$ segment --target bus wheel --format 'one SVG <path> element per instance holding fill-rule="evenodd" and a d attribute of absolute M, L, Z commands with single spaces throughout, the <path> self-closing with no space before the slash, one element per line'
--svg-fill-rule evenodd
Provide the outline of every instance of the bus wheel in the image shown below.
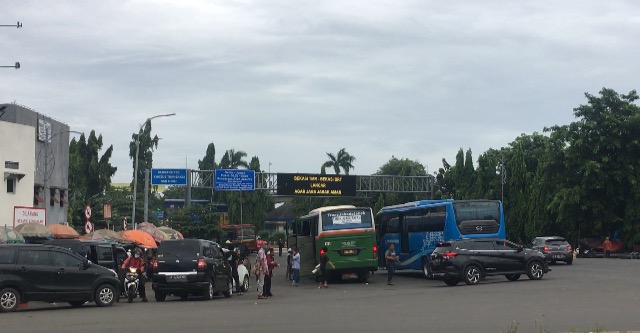
<path fill-rule="evenodd" d="M 422 268 L 423 274 L 423 276 L 428 279 L 433 279 L 433 275 L 430 267 L 428 259 L 425 257 L 423 257 L 422 260 L 422 264 L 423 270 Z"/>
<path fill-rule="evenodd" d="M 365 270 L 358 272 L 358 278 L 360 282 L 365 283 L 367 282 L 370 274 L 369 271 Z"/>

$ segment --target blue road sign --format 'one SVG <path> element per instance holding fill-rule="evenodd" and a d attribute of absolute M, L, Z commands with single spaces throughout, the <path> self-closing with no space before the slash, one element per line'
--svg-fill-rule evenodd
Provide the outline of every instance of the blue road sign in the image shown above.
<path fill-rule="evenodd" d="M 235 169 L 216 169 L 215 173 L 214 190 L 221 190 L 244 191 L 251 191 L 255 190 L 255 170 Z"/>
<path fill-rule="evenodd" d="M 187 185 L 187 169 L 152 169 L 151 174 L 151 185 Z"/>

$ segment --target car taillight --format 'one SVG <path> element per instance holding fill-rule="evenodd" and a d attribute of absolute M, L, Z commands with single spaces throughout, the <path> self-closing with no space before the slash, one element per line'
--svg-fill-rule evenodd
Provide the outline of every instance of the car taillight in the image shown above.
<path fill-rule="evenodd" d="M 544 246 L 542 249 L 543 252 L 548 252 L 549 251 L 549 247 L 548 246 Z"/>
<path fill-rule="evenodd" d="M 572 249 L 571 245 L 568 245 L 567 247 L 567 251 L 572 251 Z"/>
<path fill-rule="evenodd" d="M 199 260 L 198 258 L 197 268 L 200 269 L 205 269 L 207 266 L 205 259 L 201 258 Z"/>
<path fill-rule="evenodd" d="M 443 256 L 446 259 L 451 258 L 457 256 L 457 253 L 449 251 L 448 251 L 444 253 Z"/>
<path fill-rule="evenodd" d="M 157 269 L 158 267 L 158 261 L 156 260 L 152 260 L 152 267 L 153 269 Z"/>
<path fill-rule="evenodd" d="M 377 246 L 375 245 L 373 245 L 373 257 L 374 259 L 377 258 Z"/>

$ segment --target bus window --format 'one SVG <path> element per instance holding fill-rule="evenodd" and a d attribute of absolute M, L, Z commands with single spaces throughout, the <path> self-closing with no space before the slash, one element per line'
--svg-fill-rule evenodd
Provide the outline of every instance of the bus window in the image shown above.
<path fill-rule="evenodd" d="M 298 235 L 299 236 L 311 236 L 311 229 L 310 220 L 304 220 L 300 221 L 300 231 Z"/>

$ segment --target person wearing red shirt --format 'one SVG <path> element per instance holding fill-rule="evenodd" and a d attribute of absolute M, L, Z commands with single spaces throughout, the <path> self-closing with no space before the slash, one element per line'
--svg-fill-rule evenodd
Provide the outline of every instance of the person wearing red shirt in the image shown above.
<path fill-rule="evenodd" d="M 139 279 L 138 291 L 141 298 L 142 298 L 142 302 L 147 302 L 148 300 L 146 296 L 145 285 L 146 280 L 144 272 L 145 272 L 145 263 L 142 257 L 140 249 L 136 249 L 133 256 L 129 256 L 124 262 L 121 267 L 123 271 L 128 267 L 132 267 L 136 268 L 138 273 Z"/>

